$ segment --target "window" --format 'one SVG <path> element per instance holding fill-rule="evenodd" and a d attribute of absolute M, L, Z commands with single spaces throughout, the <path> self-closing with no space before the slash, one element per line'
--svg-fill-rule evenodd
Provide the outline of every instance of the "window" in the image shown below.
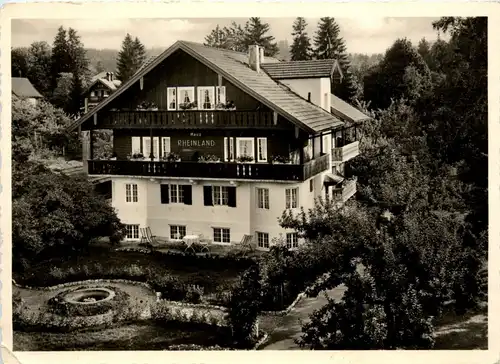
<path fill-rule="evenodd" d="M 95 97 L 96 95 L 95 91 L 91 91 L 90 95 L 91 97 Z"/>
<path fill-rule="evenodd" d="M 171 142 L 170 137 L 162 137 L 161 142 L 161 147 L 162 151 L 161 156 L 166 157 L 171 151 Z"/>
<path fill-rule="evenodd" d="M 172 184 L 170 186 L 170 203 L 184 203 L 184 197 L 183 190 L 184 190 L 182 185 L 178 185 Z"/>
<path fill-rule="evenodd" d="M 288 209 L 297 208 L 298 202 L 298 188 L 289 188 L 285 189 L 286 207 L 284 208 Z"/>
<path fill-rule="evenodd" d="M 269 234 L 267 233 L 257 232 L 258 247 L 263 248 L 269 248 Z"/>
<path fill-rule="evenodd" d="M 104 97 L 108 97 L 109 95 L 109 94 L 108 90 L 104 90 L 103 95 Z"/>
<path fill-rule="evenodd" d="M 224 86 L 217 86 L 216 89 L 216 103 L 219 104 L 225 104 L 226 102 L 226 87 Z"/>
<path fill-rule="evenodd" d="M 236 158 L 244 156 L 253 158 L 252 159 L 253 161 L 254 157 L 254 138 L 237 138 L 236 141 Z"/>
<path fill-rule="evenodd" d="M 126 202 L 138 202 L 138 191 L 137 184 L 126 184 Z"/>
<path fill-rule="evenodd" d="M 178 109 L 182 109 L 182 105 L 188 104 L 189 103 L 193 103 L 195 100 L 195 91 L 194 87 L 178 87 L 177 90 L 177 97 Z"/>
<path fill-rule="evenodd" d="M 214 242 L 223 243 L 230 243 L 230 229 L 226 228 L 214 228 L 213 231 L 213 238 Z"/>
<path fill-rule="evenodd" d="M 142 153 L 144 157 L 149 158 L 151 154 L 151 146 L 150 142 L 151 138 L 149 137 L 143 137 L 142 149 Z M 157 158 L 159 157 L 159 138 L 157 137 L 153 137 L 153 156 Z"/>
<path fill-rule="evenodd" d="M 141 137 L 132 137 L 132 155 L 135 154 L 141 153 Z"/>
<path fill-rule="evenodd" d="M 170 110 L 176 110 L 177 108 L 177 96 L 176 98 L 177 93 L 177 89 L 174 87 L 168 87 L 167 90 L 167 102 L 168 104 L 167 109 Z"/>
<path fill-rule="evenodd" d="M 135 240 L 139 239 L 139 225 L 126 225 L 126 239 L 129 240 Z"/>
<path fill-rule="evenodd" d="M 215 88 L 213 87 L 198 87 L 198 103 L 199 109 L 204 110 L 210 110 L 215 108 Z"/>
<path fill-rule="evenodd" d="M 258 208 L 265 209 L 269 209 L 269 189 L 265 188 L 257 188 L 257 204 Z"/>
<path fill-rule="evenodd" d="M 229 201 L 229 193 L 228 188 L 230 187 L 224 186 L 213 186 L 212 190 L 213 196 L 213 205 L 228 205 Z"/>
<path fill-rule="evenodd" d="M 186 234 L 186 226 L 176 225 L 170 225 L 170 239 L 177 240 L 179 240 L 183 238 Z"/>
<path fill-rule="evenodd" d="M 309 186 L 310 184 L 309 188 L 310 186 L 310 192 L 313 192 L 314 188 L 313 179 L 310 179 Z"/>
<path fill-rule="evenodd" d="M 267 162 L 267 138 L 257 138 L 258 158 L 258 162 Z"/>
<path fill-rule="evenodd" d="M 322 148 L 321 153 L 323 154 L 327 154 L 328 152 L 329 147 L 328 143 L 329 139 L 329 135 L 327 134 L 322 136 Z"/>
<path fill-rule="evenodd" d="M 286 240 L 287 248 L 297 248 L 298 246 L 298 234 L 296 233 L 287 233 L 286 236 Z"/>
<path fill-rule="evenodd" d="M 224 161 L 234 161 L 234 138 L 232 137 L 225 137 L 224 140 Z M 228 145 L 229 142 L 229 147 Z"/>

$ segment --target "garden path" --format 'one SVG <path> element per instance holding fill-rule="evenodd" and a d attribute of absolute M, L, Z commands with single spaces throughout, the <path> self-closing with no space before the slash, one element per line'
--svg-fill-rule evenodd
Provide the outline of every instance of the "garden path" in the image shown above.
<path fill-rule="evenodd" d="M 308 297 L 301 299 L 293 309 L 286 316 L 263 316 L 259 318 L 259 327 L 270 335 L 266 344 L 258 350 L 300 350 L 300 347 L 293 341 L 301 335 L 301 321 L 305 322 L 309 320 L 309 315 L 326 304 L 327 302 L 323 292 L 316 297 Z M 346 288 L 342 285 L 325 292 L 328 296 L 336 300 L 340 300 Z"/>

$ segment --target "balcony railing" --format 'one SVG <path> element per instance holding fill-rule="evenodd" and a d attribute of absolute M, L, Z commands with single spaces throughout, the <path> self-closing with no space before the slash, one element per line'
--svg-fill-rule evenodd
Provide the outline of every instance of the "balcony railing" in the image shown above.
<path fill-rule="evenodd" d="M 355 141 L 344 146 L 332 149 L 332 162 L 337 163 L 342 163 L 347 161 L 359 155 L 359 141 Z"/>
<path fill-rule="evenodd" d="M 152 127 L 169 128 L 218 128 L 222 127 L 245 128 L 251 127 L 254 128 L 285 128 L 289 125 L 274 119 L 273 112 L 261 111 L 228 111 L 216 110 L 202 111 L 190 110 L 188 111 L 110 111 L 101 115 L 101 122 L 104 128 L 148 128 Z"/>
<path fill-rule="evenodd" d="M 116 175 L 162 177 L 207 178 L 241 179 L 260 180 L 303 181 L 327 169 L 329 155 L 325 155 L 308 162 L 303 165 L 283 164 L 234 163 L 173 162 L 153 161 L 130 161 L 108 160 L 88 160 L 88 175 Z"/>
<path fill-rule="evenodd" d="M 342 187 L 333 189 L 333 199 L 338 202 L 344 203 L 356 193 L 357 187 L 357 180 L 356 178 L 352 178 L 352 179 L 344 181 Z"/>

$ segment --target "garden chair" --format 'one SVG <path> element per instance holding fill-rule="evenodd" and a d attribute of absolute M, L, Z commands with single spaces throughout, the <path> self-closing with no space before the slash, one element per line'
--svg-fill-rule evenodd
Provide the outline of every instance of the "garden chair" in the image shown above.
<path fill-rule="evenodd" d="M 254 249 L 253 240 L 253 236 L 251 235 L 247 235 L 245 234 L 242 239 L 240 243 L 240 246 L 242 250 L 252 252 L 256 249 Z"/>
<path fill-rule="evenodd" d="M 210 253 L 210 247 L 212 242 L 211 239 L 210 239 L 206 237 L 202 234 L 199 234 L 199 240 L 198 244 L 200 247 L 200 252 L 205 252 Z"/>
<path fill-rule="evenodd" d="M 151 247 L 155 247 L 159 245 L 158 240 L 157 242 L 156 236 L 152 235 L 152 233 L 150 227 L 145 227 L 147 228 L 140 228 L 141 236 L 141 243 L 145 243 L 147 246 Z"/>

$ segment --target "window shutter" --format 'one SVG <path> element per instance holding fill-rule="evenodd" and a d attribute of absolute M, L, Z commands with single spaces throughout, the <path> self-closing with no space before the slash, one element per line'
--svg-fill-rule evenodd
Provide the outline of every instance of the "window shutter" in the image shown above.
<path fill-rule="evenodd" d="M 225 104 L 226 102 L 226 93 L 225 86 L 218 86 L 217 89 L 217 103 L 220 103 Z"/>
<path fill-rule="evenodd" d="M 213 206 L 212 191 L 212 186 L 205 186 L 203 187 L 204 193 L 204 206 Z"/>
<path fill-rule="evenodd" d="M 169 202 L 169 185 L 167 184 L 162 184 L 161 187 L 161 203 L 164 204 L 168 204 Z"/>
<path fill-rule="evenodd" d="M 228 206 L 231 207 L 236 207 L 236 187 L 228 187 Z"/>
<path fill-rule="evenodd" d="M 224 161 L 228 161 L 229 160 L 228 151 L 228 137 L 224 137 Z"/>
<path fill-rule="evenodd" d="M 143 148 L 142 153 L 145 158 L 149 158 L 149 157 L 151 153 L 151 138 L 149 137 L 143 137 Z"/>
<path fill-rule="evenodd" d="M 190 185 L 183 185 L 183 188 L 184 204 L 188 205 L 192 205 L 192 186 Z"/>
<path fill-rule="evenodd" d="M 171 151 L 171 144 L 170 137 L 162 137 L 161 144 L 162 152 L 162 156 L 166 157 Z"/>

